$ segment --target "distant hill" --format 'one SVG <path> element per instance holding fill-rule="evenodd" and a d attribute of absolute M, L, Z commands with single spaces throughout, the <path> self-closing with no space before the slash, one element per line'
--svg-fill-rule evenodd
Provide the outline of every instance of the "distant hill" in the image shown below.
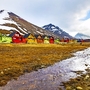
<path fill-rule="evenodd" d="M 77 33 L 75 36 L 76 39 L 90 39 L 90 36 L 80 33 Z"/>
<path fill-rule="evenodd" d="M 72 39 L 73 37 L 66 32 L 59 28 L 59 27 L 52 24 L 47 24 L 49 25 L 44 25 L 42 28 L 53 33 L 54 34 L 60 37 L 61 38 L 68 38 Z"/>

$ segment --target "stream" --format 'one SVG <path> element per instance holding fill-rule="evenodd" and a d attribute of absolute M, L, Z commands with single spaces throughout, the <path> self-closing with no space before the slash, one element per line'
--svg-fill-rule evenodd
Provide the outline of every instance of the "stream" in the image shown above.
<path fill-rule="evenodd" d="M 19 79 L 15 80 L 14 79 L 8 82 L 5 86 L 1 87 L 0 86 L 0 90 L 59 90 L 59 88 L 62 88 L 62 90 L 65 90 L 63 86 L 63 83 L 61 83 L 67 81 L 71 78 L 74 78 L 80 75 L 80 74 L 75 73 L 75 71 L 81 71 L 82 73 L 86 73 L 85 69 L 90 68 L 90 48 L 86 49 L 82 51 L 79 51 L 75 53 L 74 52 L 74 57 L 64 60 L 54 64 L 55 65 L 50 66 L 46 68 L 40 69 L 38 71 L 34 71 L 30 73 L 26 73 L 23 75 L 17 78 Z"/>

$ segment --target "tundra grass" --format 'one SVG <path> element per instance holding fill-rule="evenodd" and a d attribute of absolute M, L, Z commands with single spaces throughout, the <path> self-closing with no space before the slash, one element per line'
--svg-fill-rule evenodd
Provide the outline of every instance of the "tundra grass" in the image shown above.
<path fill-rule="evenodd" d="M 65 82 L 63 82 L 63 84 L 65 88 L 65 90 L 90 90 L 90 69 L 89 68 L 85 70 L 88 72 L 86 74 L 82 74 L 76 78 L 70 79 L 69 81 Z M 77 70 L 76 74 L 78 72 Z"/>
<path fill-rule="evenodd" d="M 48 66 L 52 65 L 57 62 L 61 62 L 60 61 L 68 58 L 72 56 L 73 56 L 72 53 L 78 51 L 78 50 L 82 50 L 88 47 L 90 47 L 90 44 L 88 43 L 83 43 L 82 45 L 78 44 L 65 44 L 61 45 L 51 44 L 0 44 L 0 86 L 2 86 L 6 84 L 7 84 L 8 81 L 12 79 L 18 79 L 16 78 L 23 74 L 29 72 L 40 69 L 40 68 L 44 68 Z"/>

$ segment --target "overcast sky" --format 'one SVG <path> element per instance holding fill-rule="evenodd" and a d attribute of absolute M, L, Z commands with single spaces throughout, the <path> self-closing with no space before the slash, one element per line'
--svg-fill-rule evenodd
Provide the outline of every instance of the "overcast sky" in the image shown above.
<path fill-rule="evenodd" d="M 79 32 L 80 33 L 87 34 L 85 35 L 90 35 L 90 0 L 0 0 L 0 7 L 1 11 L 2 9 L 12 12 L 16 14 L 22 18 L 40 27 L 41 27 L 50 23 L 54 24 L 54 25 L 58 26 L 62 29 L 68 33 L 73 36 L 77 33 Z"/>

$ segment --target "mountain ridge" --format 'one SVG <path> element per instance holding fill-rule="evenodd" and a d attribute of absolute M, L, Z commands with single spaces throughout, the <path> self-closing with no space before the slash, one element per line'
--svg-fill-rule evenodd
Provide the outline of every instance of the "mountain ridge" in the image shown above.
<path fill-rule="evenodd" d="M 56 34 L 56 35 L 61 37 L 62 38 L 67 38 L 72 39 L 73 37 L 66 32 L 61 29 L 57 26 L 54 25 L 50 23 L 51 24 L 45 25 L 41 28 L 48 30 L 47 31 L 53 32 L 51 33 L 55 34 Z"/>
<path fill-rule="evenodd" d="M 90 36 L 86 35 L 82 33 L 77 33 L 74 37 L 78 39 L 90 39 Z"/>
<path fill-rule="evenodd" d="M 50 36 L 53 36 L 55 38 L 61 38 L 59 39 L 66 38 L 71 38 L 69 39 L 74 38 L 67 33 L 61 29 L 59 27 L 52 24 L 46 25 L 42 27 L 40 27 L 29 22 L 25 20 L 19 16 L 15 14 L 12 12 L 7 11 L 5 10 L 1 10 L 0 13 L 0 32 L 4 32 L 4 31 L 8 33 L 10 33 L 14 31 L 17 31 L 22 35 L 29 33 L 36 34 L 34 35 L 38 34 Z M 45 27 L 49 26 L 48 27 L 48 28 Z"/>
<path fill-rule="evenodd" d="M 25 20 L 19 16 L 15 14 L 12 12 L 7 11 L 3 10 L 1 10 L 0 13 L 0 30 L 5 30 L 10 32 L 11 33 L 13 31 L 17 31 L 21 34 L 23 35 L 28 33 L 37 34 L 45 35 L 52 36 L 56 38 L 60 37 L 50 32 L 45 30 L 40 27 L 33 24 Z"/>

